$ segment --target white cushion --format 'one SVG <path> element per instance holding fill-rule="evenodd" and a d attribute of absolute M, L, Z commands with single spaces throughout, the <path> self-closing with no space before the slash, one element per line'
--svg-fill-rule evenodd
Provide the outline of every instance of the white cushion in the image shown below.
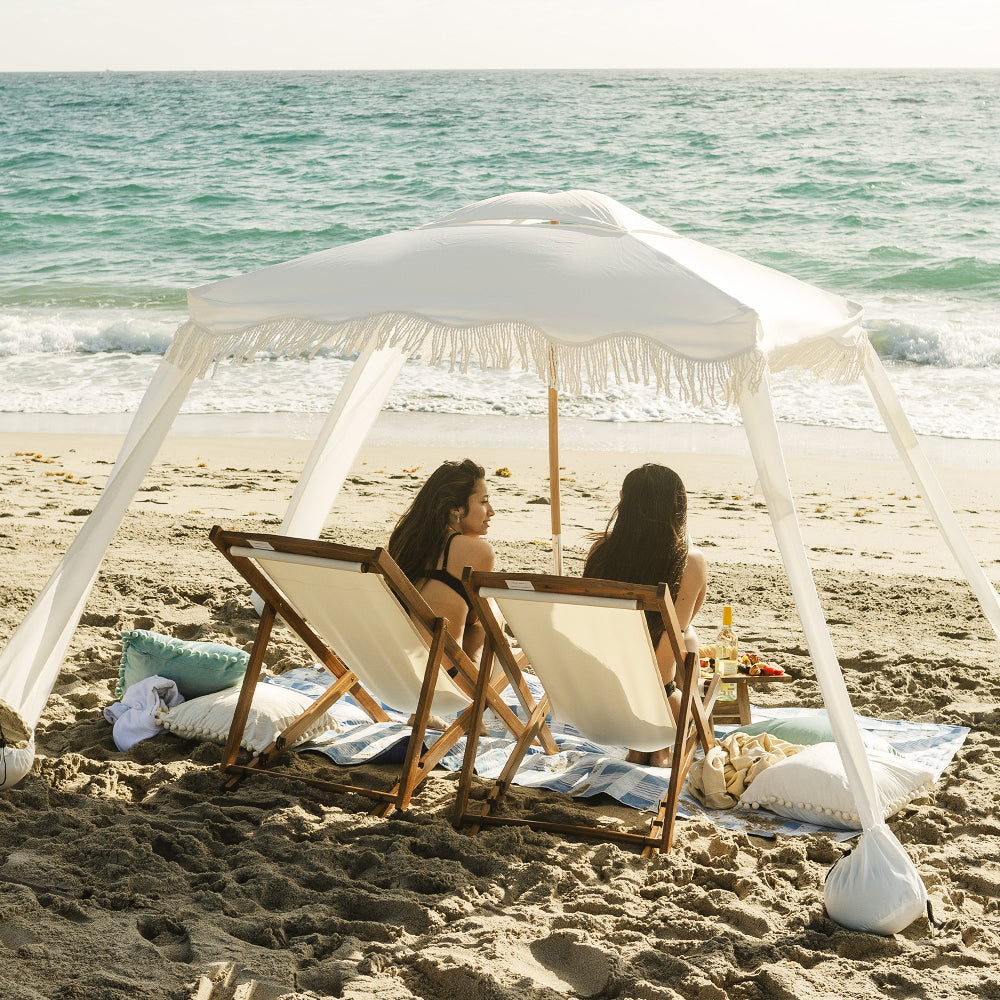
<path fill-rule="evenodd" d="M 763 808 L 783 817 L 843 829 L 861 829 L 861 823 L 836 744 L 827 742 L 807 747 L 799 753 L 768 768 L 756 777 L 740 798 L 739 805 L 748 808 Z M 881 815 L 885 819 L 895 814 L 909 802 L 930 790 L 934 781 L 933 772 L 893 754 L 871 749 L 867 751 Z"/>
<path fill-rule="evenodd" d="M 228 737 L 241 688 L 235 687 L 197 697 L 171 708 L 158 710 L 155 720 L 164 728 L 183 738 L 209 740 L 224 744 Z M 270 745 L 280 733 L 312 703 L 312 699 L 302 693 L 273 684 L 257 683 L 241 744 L 246 749 L 257 754 Z M 325 714 L 299 738 L 297 745 L 338 726 L 329 714 Z"/>

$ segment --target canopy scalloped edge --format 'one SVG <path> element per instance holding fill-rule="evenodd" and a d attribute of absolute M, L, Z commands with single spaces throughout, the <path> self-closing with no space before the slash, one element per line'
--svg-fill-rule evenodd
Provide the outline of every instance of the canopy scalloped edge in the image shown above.
<path fill-rule="evenodd" d="M 654 384 L 660 392 L 698 406 L 734 405 L 741 387 L 756 389 L 768 365 L 773 371 L 798 366 L 810 369 L 815 375 L 837 382 L 849 382 L 860 374 L 863 343 L 847 348 L 831 338 L 773 353 L 770 359 L 757 347 L 720 359 L 691 359 L 636 334 L 619 333 L 579 346 L 549 339 L 539 328 L 519 321 L 497 321 L 474 326 L 450 326 L 412 314 L 389 312 L 337 323 L 296 316 L 276 318 L 228 333 L 214 333 L 192 320 L 179 327 L 165 357 L 174 364 L 203 376 L 214 364 L 227 359 L 247 361 L 263 350 L 281 356 L 314 355 L 322 348 L 341 355 L 356 354 L 373 343 L 377 348 L 400 347 L 410 355 L 420 351 L 424 360 L 432 364 L 449 363 L 452 369 L 466 370 L 473 361 L 484 367 L 510 368 L 515 360 L 561 392 L 576 394 L 626 382 Z"/>

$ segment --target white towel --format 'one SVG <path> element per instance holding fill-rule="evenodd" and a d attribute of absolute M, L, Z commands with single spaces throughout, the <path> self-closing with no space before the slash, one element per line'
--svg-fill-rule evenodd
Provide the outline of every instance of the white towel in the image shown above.
<path fill-rule="evenodd" d="M 174 707 L 185 700 L 174 681 L 155 674 L 131 685 L 124 694 L 121 701 L 108 706 L 104 710 L 104 716 L 113 726 L 113 737 L 116 745 L 120 751 L 126 751 L 140 741 L 156 735 L 165 730 L 154 721 L 157 709 Z"/>

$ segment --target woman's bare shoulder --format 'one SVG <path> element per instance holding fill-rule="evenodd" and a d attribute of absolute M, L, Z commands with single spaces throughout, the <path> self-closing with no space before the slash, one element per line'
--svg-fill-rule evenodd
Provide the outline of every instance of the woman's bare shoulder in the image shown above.
<path fill-rule="evenodd" d="M 707 561 L 703 552 L 697 547 L 690 548 L 687 556 L 686 571 L 692 571 L 702 576 L 707 576 Z"/>
<path fill-rule="evenodd" d="M 457 562 L 461 567 L 470 566 L 477 571 L 489 571 L 493 569 L 494 561 L 494 552 L 491 545 L 484 537 L 468 535 L 459 535 L 454 537 L 449 554 L 449 563 L 453 565 Z"/>

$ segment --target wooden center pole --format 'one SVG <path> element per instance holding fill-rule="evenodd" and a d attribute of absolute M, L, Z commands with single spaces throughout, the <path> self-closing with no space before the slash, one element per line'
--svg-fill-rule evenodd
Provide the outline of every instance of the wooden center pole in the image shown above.
<path fill-rule="evenodd" d="M 550 373 L 548 393 L 548 437 L 552 543 L 554 574 L 562 575 L 562 550 L 561 527 L 558 425 L 558 392 L 554 385 L 556 378 L 556 361 L 554 348 L 550 348 L 549 358 L 550 366 Z"/>

